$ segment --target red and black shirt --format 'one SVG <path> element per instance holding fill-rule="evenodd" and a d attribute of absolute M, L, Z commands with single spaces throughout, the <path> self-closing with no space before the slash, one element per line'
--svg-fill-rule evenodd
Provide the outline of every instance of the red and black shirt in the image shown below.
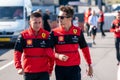
<path fill-rule="evenodd" d="M 24 70 L 24 72 L 32 73 L 43 72 L 51 72 L 53 68 L 54 62 L 54 58 L 53 49 L 51 48 L 50 41 L 49 32 L 44 30 L 45 29 L 40 28 L 39 32 L 37 36 L 33 33 L 35 33 L 33 29 L 31 28 L 28 29 L 22 32 L 20 36 L 19 36 L 15 46 L 14 59 L 16 69 L 17 68 L 23 68 Z M 22 59 L 22 55 L 23 55 L 23 59 Z M 21 63 L 21 59 L 22 61 Z"/>
<path fill-rule="evenodd" d="M 104 14 L 101 10 L 99 14 L 98 22 L 104 22 Z"/>
<path fill-rule="evenodd" d="M 113 20 L 110 30 L 110 32 L 114 32 L 114 36 L 117 38 L 120 38 L 120 32 L 116 32 L 116 29 L 119 28 L 120 30 L 120 20 L 116 19 L 114 20 Z"/>
<path fill-rule="evenodd" d="M 61 27 L 59 27 L 53 30 L 51 34 L 51 38 L 53 42 L 54 40 L 53 45 L 55 48 L 55 52 L 60 54 L 64 54 L 68 56 L 69 58 L 68 60 L 64 62 L 57 59 L 56 61 L 56 65 L 63 66 L 70 66 L 79 65 L 80 63 L 80 55 L 78 49 L 80 45 L 80 47 L 88 64 L 91 64 L 91 60 L 90 56 L 89 49 L 86 42 L 81 29 L 77 27 L 73 26 L 70 26 L 72 27 L 68 30 L 70 31 L 65 31 L 65 29 Z"/>

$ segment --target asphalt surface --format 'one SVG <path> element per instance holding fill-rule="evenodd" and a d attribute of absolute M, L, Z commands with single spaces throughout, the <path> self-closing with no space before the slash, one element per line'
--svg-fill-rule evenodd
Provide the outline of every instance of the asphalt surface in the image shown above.
<path fill-rule="evenodd" d="M 96 45 L 91 44 L 92 42 L 92 41 L 91 37 L 87 37 L 85 33 L 86 39 L 90 47 L 90 50 L 93 64 L 92 64 L 93 66 L 94 74 L 93 76 L 94 80 L 116 80 L 117 70 L 117 66 L 116 53 L 114 45 L 114 38 L 113 33 L 106 32 L 106 37 L 102 38 L 104 37 L 101 37 L 101 33 L 97 33 L 96 40 L 95 39 Z M 84 65 L 86 65 L 85 62 L 82 61 L 81 67 L 82 67 L 83 71 L 82 73 L 86 73 L 84 72 L 85 70 Z M 82 76 L 83 80 L 88 80 L 84 78 L 87 78 L 83 76 L 85 75 L 84 74 Z"/>
<path fill-rule="evenodd" d="M 96 45 L 94 45 L 91 43 L 92 41 L 91 37 L 87 37 L 85 32 L 85 35 L 84 33 L 87 42 L 90 48 L 90 52 L 92 59 L 93 64 L 92 64 L 94 72 L 93 79 L 94 80 L 116 80 L 117 74 L 117 63 L 115 49 L 114 44 L 114 40 L 113 33 L 106 32 L 106 37 L 102 38 L 100 33 L 97 33 L 96 40 Z M 13 49 L 0 49 L 0 80 L 23 80 L 23 76 L 17 74 L 17 72 L 13 64 Z M 84 59 L 81 51 L 80 50 L 81 60 L 81 64 L 80 66 L 82 70 L 81 73 L 82 80 L 93 80 L 91 79 L 87 79 L 90 78 L 86 76 L 86 67 L 87 69 L 86 63 Z M 54 70 L 53 73 L 51 77 L 51 80 L 56 80 L 54 74 Z"/>

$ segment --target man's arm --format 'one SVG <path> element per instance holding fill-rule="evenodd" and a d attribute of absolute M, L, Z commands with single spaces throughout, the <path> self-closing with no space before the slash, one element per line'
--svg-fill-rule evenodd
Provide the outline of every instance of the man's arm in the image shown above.
<path fill-rule="evenodd" d="M 51 29 L 52 27 L 52 25 L 50 19 L 47 20 L 47 21 L 50 27 Z"/>
<path fill-rule="evenodd" d="M 92 76 L 93 74 L 93 70 L 91 64 L 92 64 L 91 59 L 90 52 L 87 44 L 83 34 L 81 30 L 80 36 L 79 39 L 80 50 L 81 49 L 84 57 L 88 65 L 88 69 L 87 73 L 88 71 L 88 76 Z"/>
<path fill-rule="evenodd" d="M 20 35 L 17 40 L 15 45 L 14 56 L 14 64 L 17 70 L 18 70 L 18 74 L 23 74 L 22 64 L 21 63 L 21 58 L 23 50 L 22 47 L 22 39 L 21 35 Z"/>
<path fill-rule="evenodd" d="M 115 27 L 114 20 L 111 25 L 110 32 L 116 32 Z"/>

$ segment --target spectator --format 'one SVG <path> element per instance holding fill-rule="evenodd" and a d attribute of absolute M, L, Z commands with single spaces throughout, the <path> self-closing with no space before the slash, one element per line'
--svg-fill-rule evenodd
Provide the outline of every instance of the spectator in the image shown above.
<path fill-rule="evenodd" d="M 103 13 L 102 9 L 100 9 L 98 21 L 98 24 L 100 28 L 102 37 L 105 37 L 106 36 L 103 30 L 104 20 L 104 11 Z"/>
<path fill-rule="evenodd" d="M 87 62 L 88 66 L 88 75 L 91 76 L 92 76 L 93 71 L 92 68 L 91 63 L 91 59 L 89 49 L 84 37 L 84 36 L 81 29 L 77 27 L 73 26 L 72 22 L 74 13 L 74 11 L 73 7 L 69 6 L 60 6 L 60 11 L 58 15 L 58 17 L 59 27 L 56 28 L 52 30 L 51 34 L 51 38 L 54 43 L 53 43 L 56 53 L 61 54 L 68 56 L 68 59 L 65 61 L 64 62 L 57 59 L 54 61 L 56 62 L 55 71 L 56 80 L 81 80 L 81 70 L 79 64 L 80 66 L 80 54 L 78 50 L 79 46 L 80 46 L 81 49 Z"/>
<path fill-rule="evenodd" d="M 110 31 L 113 32 L 114 32 L 115 42 L 116 53 L 116 57 L 118 62 L 118 74 L 117 75 L 118 79 L 116 80 L 120 80 L 120 11 L 118 11 L 116 17 L 116 18 L 117 19 L 113 20 L 112 25 Z"/>
<path fill-rule="evenodd" d="M 93 9 L 89 8 L 88 9 L 84 14 L 84 25 L 86 29 L 87 33 L 87 37 L 88 36 L 92 35 L 89 33 L 90 24 L 89 26 L 88 19 L 91 14 L 91 10 Z"/>
<path fill-rule="evenodd" d="M 92 11 L 92 15 L 89 17 L 88 22 L 90 25 L 89 33 L 93 34 L 92 35 L 92 38 L 93 42 L 91 43 L 96 44 L 95 41 L 95 40 L 97 29 L 98 24 L 97 26 L 98 20 L 98 18 L 95 12 L 96 11 Z"/>
<path fill-rule="evenodd" d="M 14 12 L 13 17 L 20 19 L 23 18 L 23 11 L 20 9 L 16 9 L 15 14 Z"/>
<path fill-rule="evenodd" d="M 75 18 L 73 20 L 73 25 L 77 27 L 79 27 L 79 19 L 76 15 Z"/>
<path fill-rule="evenodd" d="M 50 16 L 50 12 L 47 8 L 44 14 L 43 13 L 43 18 L 44 22 L 43 25 L 45 26 L 43 26 L 45 30 L 49 31 L 50 32 L 51 31 L 51 27 Z"/>

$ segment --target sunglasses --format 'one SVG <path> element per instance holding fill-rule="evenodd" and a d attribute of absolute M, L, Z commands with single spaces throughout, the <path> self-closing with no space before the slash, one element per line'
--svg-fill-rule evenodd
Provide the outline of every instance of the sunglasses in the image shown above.
<path fill-rule="evenodd" d="M 71 17 L 65 16 L 58 16 L 58 20 L 60 17 L 60 19 L 69 18 Z"/>
<path fill-rule="evenodd" d="M 43 11 L 39 9 L 36 10 L 33 10 L 31 13 L 41 12 L 40 13 Z"/>

